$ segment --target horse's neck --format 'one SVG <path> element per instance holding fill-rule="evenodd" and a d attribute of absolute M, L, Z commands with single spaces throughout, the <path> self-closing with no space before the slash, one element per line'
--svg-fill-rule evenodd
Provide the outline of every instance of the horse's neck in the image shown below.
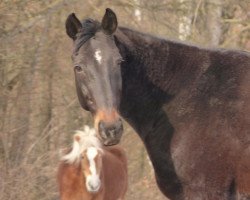
<path fill-rule="evenodd" d="M 122 31 L 129 41 L 128 46 L 120 47 L 121 51 L 127 50 L 127 55 L 123 52 L 126 57 L 122 67 L 123 81 L 123 93 L 120 110 L 123 116 L 135 129 L 143 141 L 145 145 L 155 170 L 158 183 L 166 186 L 171 185 L 173 190 L 181 190 L 181 186 L 174 169 L 170 147 L 172 137 L 174 133 L 174 129 L 169 121 L 168 117 L 162 109 L 163 104 L 168 102 L 174 100 L 181 90 L 186 90 L 193 84 L 191 84 L 195 77 L 201 73 L 201 69 L 197 68 L 198 56 L 202 57 L 201 53 L 198 53 L 198 48 L 163 40 L 139 33 L 126 29 L 122 29 Z M 205 59 L 207 55 L 206 51 L 202 51 L 205 57 L 199 60 Z"/>
<path fill-rule="evenodd" d="M 144 76 L 144 80 L 146 80 L 154 84 L 158 88 L 164 92 L 169 95 L 175 95 L 181 90 L 190 86 L 195 78 L 199 78 L 199 76 L 209 65 L 209 51 L 193 46 L 163 39 L 124 28 L 119 29 L 126 36 L 120 37 L 123 39 L 127 50 L 129 53 L 129 62 L 125 64 L 131 66 L 129 67 L 134 67 L 134 71 L 136 70 L 139 74 Z M 134 72 L 131 70 L 129 76 L 133 76 Z"/>
<path fill-rule="evenodd" d="M 117 34 L 118 40 L 118 47 L 125 61 L 122 65 L 123 91 L 121 106 L 121 111 L 124 118 L 135 118 L 130 121 L 136 124 L 135 128 L 139 133 L 141 128 L 140 125 L 143 126 L 152 119 L 153 122 L 156 114 L 161 110 L 163 105 L 171 101 L 173 102 L 177 99 L 185 101 L 180 95 L 192 90 L 195 84 L 210 65 L 209 58 L 210 51 L 193 46 L 162 39 L 128 29 L 124 28 L 120 28 Z"/>

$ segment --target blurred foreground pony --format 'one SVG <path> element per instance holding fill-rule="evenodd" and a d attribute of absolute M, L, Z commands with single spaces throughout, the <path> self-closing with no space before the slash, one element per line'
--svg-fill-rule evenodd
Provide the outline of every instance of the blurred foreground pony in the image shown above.
<path fill-rule="evenodd" d="M 74 42 L 72 57 L 75 76 L 76 88 L 80 104 L 86 110 L 90 111 L 94 118 L 96 130 L 104 145 L 113 145 L 119 143 L 123 132 L 122 124 L 120 115 L 133 127 L 143 141 L 154 168 L 157 183 L 162 192 L 171 200 L 239 200 L 250 199 L 250 56 L 249 52 L 237 50 L 215 49 L 210 49 L 161 38 L 127 28 L 118 26 L 116 14 L 110 9 L 106 10 L 101 22 L 89 19 L 80 22 L 74 14 L 70 14 L 66 21 L 66 30 L 68 35 Z"/>
<path fill-rule="evenodd" d="M 103 147 L 96 136 L 94 130 L 86 126 L 84 131 L 77 131 L 73 138 L 73 145 L 70 152 L 62 157 L 62 161 L 60 164 L 58 172 L 58 181 L 60 193 L 60 200 L 123 200 L 127 189 L 127 162 L 124 150 L 117 146 L 107 147 Z"/>

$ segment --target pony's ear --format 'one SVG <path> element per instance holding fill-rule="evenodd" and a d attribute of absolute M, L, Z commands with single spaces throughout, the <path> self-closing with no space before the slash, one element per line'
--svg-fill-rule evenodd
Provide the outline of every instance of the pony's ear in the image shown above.
<path fill-rule="evenodd" d="M 76 39 L 76 35 L 82 27 L 82 24 L 81 23 L 75 15 L 74 13 L 71 13 L 68 17 L 65 24 L 66 28 L 67 35 L 74 40 Z"/>
<path fill-rule="evenodd" d="M 73 135 L 74 141 L 79 142 L 80 142 L 81 138 L 79 134 L 76 134 L 74 136 Z"/>
<path fill-rule="evenodd" d="M 118 24 L 116 14 L 109 8 L 107 8 L 104 16 L 102 20 L 102 23 L 101 23 L 103 31 L 108 35 L 110 35 L 115 32 L 116 29 Z"/>

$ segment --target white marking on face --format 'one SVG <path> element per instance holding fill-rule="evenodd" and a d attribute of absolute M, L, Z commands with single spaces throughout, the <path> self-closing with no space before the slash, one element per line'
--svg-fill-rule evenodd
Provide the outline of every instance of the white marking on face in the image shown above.
<path fill-rule="evenodd" d="M 89 147 L 87 150 L 87 155 L 90 165 L 90 170 L 92 174 L 92 175 L 96 174 L 96 167 L 95 162 L 94 160 L 98 153 L 97 149 L 93 147 Z"/>
<path fill-rule="evenodd" d="M 93 147 L 91 147 L 87 149 L 87 157 L 89 161 L 89 167 L 91 174 L 87 176 L 86 181 L 86 185 L 89 192 L 95 192 L 99 190 L 100 186 L 100 179 L 98 174 L 97 173 L 96 166 L 94 158 L 99 154 L 98 153 L 97 149 Z"/>
<path fill-rule="evenodd" d="M 101 51 L 102 50 L 98 49 L 95 51 L 95 55 L 94 55 L 96 60 L 97 60 L 100 65 L 102 61 L 102 58 Z"/>
<path fill-rule="evenodd" d="M 101 184 L 100 180 L 98 176 L 87 176 L 86 181 L 86 185 L 87 189 L 89 192 L 93 192 L 93 193 L 98 191 L 100 188 Z"/>

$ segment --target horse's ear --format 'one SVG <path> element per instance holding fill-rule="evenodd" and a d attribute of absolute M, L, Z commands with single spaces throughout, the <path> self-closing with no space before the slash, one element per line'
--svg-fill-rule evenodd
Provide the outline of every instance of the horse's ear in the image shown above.
<path fill-rule="evenodd" d="M 82 24 L 81 23 L 75 15 L 74 13 L 73 13 L 69 15 L 67 19 L 65 24 L 66 28 L 67 35 L 74 40 L 76 39 L 76 35 L 80 30 L 82 28 Z"/>
<path fill-rule="evenodd" d="M 103 31 L 107 34 L 110 35 L 115 32 L 116 29 L 118 24 L 116 14 L 109 8 L 107 8 L 104 16 L 102 20 L 102 23 L 101 23 Z"/>

